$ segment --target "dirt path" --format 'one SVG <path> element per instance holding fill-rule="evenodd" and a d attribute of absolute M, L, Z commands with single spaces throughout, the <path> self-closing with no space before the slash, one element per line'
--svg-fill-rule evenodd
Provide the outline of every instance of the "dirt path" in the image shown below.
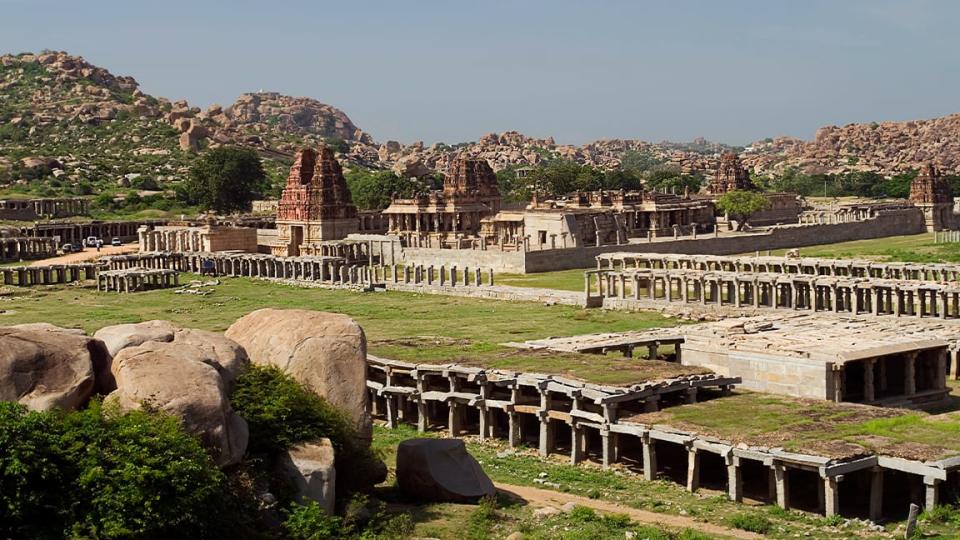
<path fill-rule="evenodd" d="M 41 266 L 57 264 L 66 264 L 84 262 L 103 256 L 137 252 L 139 248 L 138 244 L 128 244 L 120 246 L 103 246 L 99 252 L 94 248 L 88 248 L 81 252 L 75 253 L 71 253 L 56 257 L 39 260 L 31 262 L 29 266 Z"/>
<path fill-rule="evenodd" d="M 662 514 L 633 508 L 610 502 L 595 500 L 580 496 L 536 488 L 499 483 L 495 483 L 496 488 L 506 494 L 523 500 L 536 507 L 551 506 L 558 508 L 569 502 L 603 512 L 625 514 L 635 521 L 653 525 L 658 525 L 673 529 L 680 529 L 687 528 L 710 534 L 740 539 L 763 539 L 762 535 L 741 530 L 728 528 L 698 521 L 690 517 Z"/>

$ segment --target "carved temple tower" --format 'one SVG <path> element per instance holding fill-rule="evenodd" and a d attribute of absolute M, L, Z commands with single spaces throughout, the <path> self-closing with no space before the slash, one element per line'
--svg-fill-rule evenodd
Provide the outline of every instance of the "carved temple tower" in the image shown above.
<path fill-rule="evenodd" d="M 950 185 L 933 164 L 925 164 L 920 170 L 917 176 L 911 184 L 909 198 L 912 203 L 923 210 L 927 230 L 931 232 L 956 228 L 953 210 L 953 198 Z"/>
<path fill-rule="evenodd" d="M 358 231 L 359 222 L 357 209 L 353 202 L 340 165 L 329 148 L 322 146 L 318 152 L 311 149 L 303 149 L 297 152 L 294 163 L 278 204 L 276 223 L 279 238 L 271 249 L 274 255 L 289 256 L 299 256 L 301 245 L 330 240 L 340 240 Z"/>
<path fill-rule="evenodd" d="M 753 184 L 750 178 L 749 172 L 743 167 L 738 157 L 735 153 L 727 153 L 722 155 L 719 165 L 710 183 L 707 188 L 707 193 L 714 195 L 721 195 L 729 191 L 745 189 L 753 189 Z"/>

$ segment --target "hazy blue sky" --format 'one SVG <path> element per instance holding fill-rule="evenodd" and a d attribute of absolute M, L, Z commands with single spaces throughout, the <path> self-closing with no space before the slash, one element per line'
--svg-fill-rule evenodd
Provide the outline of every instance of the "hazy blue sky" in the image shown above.
<path fill-rule="evenodd" d="M 959 111 L 960 83 L 960 1 L 810 0 L 596 1 L 313 1 L 92 1 L 0 0 L 0 51 L 66 50 L 119 74 L 135 76 L 145 92 L 174 99 L 185 98 L 195 105 L 230 104 L 239 93 L 261 89 L 312 97 L 343 109 L 356 124 L 379 140 L 475 141 L 483 133 L 513 129 L 535 136 L 554 136 L 559 142 L 580 143 L 603 137 L 685 140 L 698 136 L 738 144 L 781 133 L 809 138 L 820 125 L 933 117 Z"/>

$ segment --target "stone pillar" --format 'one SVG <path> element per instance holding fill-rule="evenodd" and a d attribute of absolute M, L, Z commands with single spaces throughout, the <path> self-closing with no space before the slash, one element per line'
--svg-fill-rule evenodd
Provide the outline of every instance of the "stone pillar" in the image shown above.
<path fill-rule="evenodd" d="M 776 502 L 778 506 L 784 509 L 790 509 L 789 492 L 789 477 L 786 467 L 781 463 L 775 462 L 773 466 L 774 474 L 776 497 Z"/>
<path fill-rule="evenodd" d="M 657 476 L 656 450 L 655 445 L 655 441 L 649 436 L 649 432 L 642 435 L 642 452 L 643 470 L 644 478 L 649 481 L 656 480 Z"/>
<path fill-rule="evenodd" d="M 739 459 L 730 454 L 726 458 L 727 475 L 728 483 L 728 497 L 731 501 L 742 502 L 743 496 L 743 489 L 742 472 L 740 466 Z"/>
<path fill-rule="evenodd" d="M 941 480 L 929 477 L 924 477 L 925 503 L 924 509 L 928 512 L 932 511 L 939 503 L 939 492 L 938 485 Z"/>
<path fill-rule="evenodd" d="M 687 485 L 687 490 L 691 492 L 695 492 L 699 489 L 700 479 L 700 455 L 697 449 L 691 446 L 687 448 L 688 452 Z"/>
<path fill-rule="evenodd" d="M 836 516 L 839 512 L 839 501 L 838 479 L 834 476 L 830 476 L 822 479 L 823 504 L 824 516 L 829 517 Z"/>
<path fill-rule="evenodd" d="M 918 352 L 909 352 L 905 353 L 904 362 L 904 394 L 907 396 L 911 396 L 915 394 L 916 390 L 915 367 Z"/>
<path fill-rule="evenodd" d="M 869 519 L 874 522 L 878 521 L 882 518 L 883 512 L 882 504 L 883 498 L 883 480 L 884 476 L 882 468 L 877 467 L 871 473 L 870 501 L 869 502 Z"/>

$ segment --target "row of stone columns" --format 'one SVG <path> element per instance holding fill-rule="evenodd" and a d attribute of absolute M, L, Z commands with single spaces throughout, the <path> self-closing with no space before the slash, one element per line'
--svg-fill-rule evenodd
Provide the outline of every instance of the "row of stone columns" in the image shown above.
<path fill-rule="evenodd" d="M 841 280 L 833 278 L 795 277 L 787 279 L 775 276 L 743 276 L 733 273 L 708 273 L 695 271 L 629 270 L 624 271 L 592 270 L 585 272 L 584 286 L 588 299 L 592 297 L 663 301 L 698 302 L 703 305 L 712 304 L 721 306 L 787 309 L 842 313 L 922 317 L 947 319 L 960 318 L 960 287 L 937 284 L 900 283 L 887 280 Z"/>
<path fill-rule="evenodd" d="M 940 263 L 921 264 L 917 263 L 884 263 L 862 260 L 843 260 L 808 258 L 793 259 L 781 257 L 749 257 L 646 253 L 611 253 L 596 256 L 597 269 L 623 270 L 628 269 L 645 269 L 709 271 L 751 273 L 795 274 L 819 276 L 879 278 L 886 279 L 947 282 L 960 282 L 960 265 Z"/>
<path fill-rule="evenodd" d="M 14 261 L 26 259 L 37 259 L 53 257 L 57 255 L 59 239 L 55 238 L 19 237 L 6 237 L 0 239 L 0 261 Z"/>
<path fill-rule="evenodd" d="M 62 284 L 94 279 L 98 273 L 99 265 L 91 263 L 87 264 L 58 265 L 27 267 L 14 267 L 0 268 L 0 273 L 4 285 L 28 286 L 35 285 L 47 285 Z"/>
<path fill-rule="evenodd" d="M 197 252 L 204 251 L 205 247 L 203 244 L 200 231 L 183 228 L 168 230 L 151 230 L 146 227 L 142 227 L 138 231 L 139 244 L 141 252 L 171 251 L 176 252 L 190 251 Z"/>
<path fill-rule="evenodd" d="M 79 242 L 91 236 L 103 239 L 107 241 L 115 236 L 124 240 L 131 239 L 137 239 L 139 228 L 144 225 L 163 225 L 165 220 L 148 220 L 146 221 L 132 221 L 76 222 L 68 221 L 46 222 L 38 222 L 29 227 L 21 227 L 21 235 L 37 238 L 59 238 L 59 242 Z"/>
<path fill-rule="evenodd" d="M 130 269 L 117 270 L 102 272 L 97 279 L 98 291 L 108 292 L 112 291 L 128 293 L 150 289 L 175 287 L 179 285 L 179 273 L 174 270 L 164 270 L 134 268 Z"/>
<path fill-rule="evenodd" d="M 347 284 L 353 285 L 381 283 L 398 283 L 433 286 L 469 286 L 492 285 L 494 281 L 493 269 L 489 269 L 485 274 L 481 268 L 415 265 L 417 266 L 373 266 L 348 264 L 341 258 L 307 257 L 279 257 L 255 254 L 206 253 L 185 252 L 177 253 L 163 253 L 157 252 L 115 256 L 104 258 L 111 269 L 139 268 L 160 269 L 170 269 L 203 274 L 212 273 L 219 275 L 287 279 Z"/>

